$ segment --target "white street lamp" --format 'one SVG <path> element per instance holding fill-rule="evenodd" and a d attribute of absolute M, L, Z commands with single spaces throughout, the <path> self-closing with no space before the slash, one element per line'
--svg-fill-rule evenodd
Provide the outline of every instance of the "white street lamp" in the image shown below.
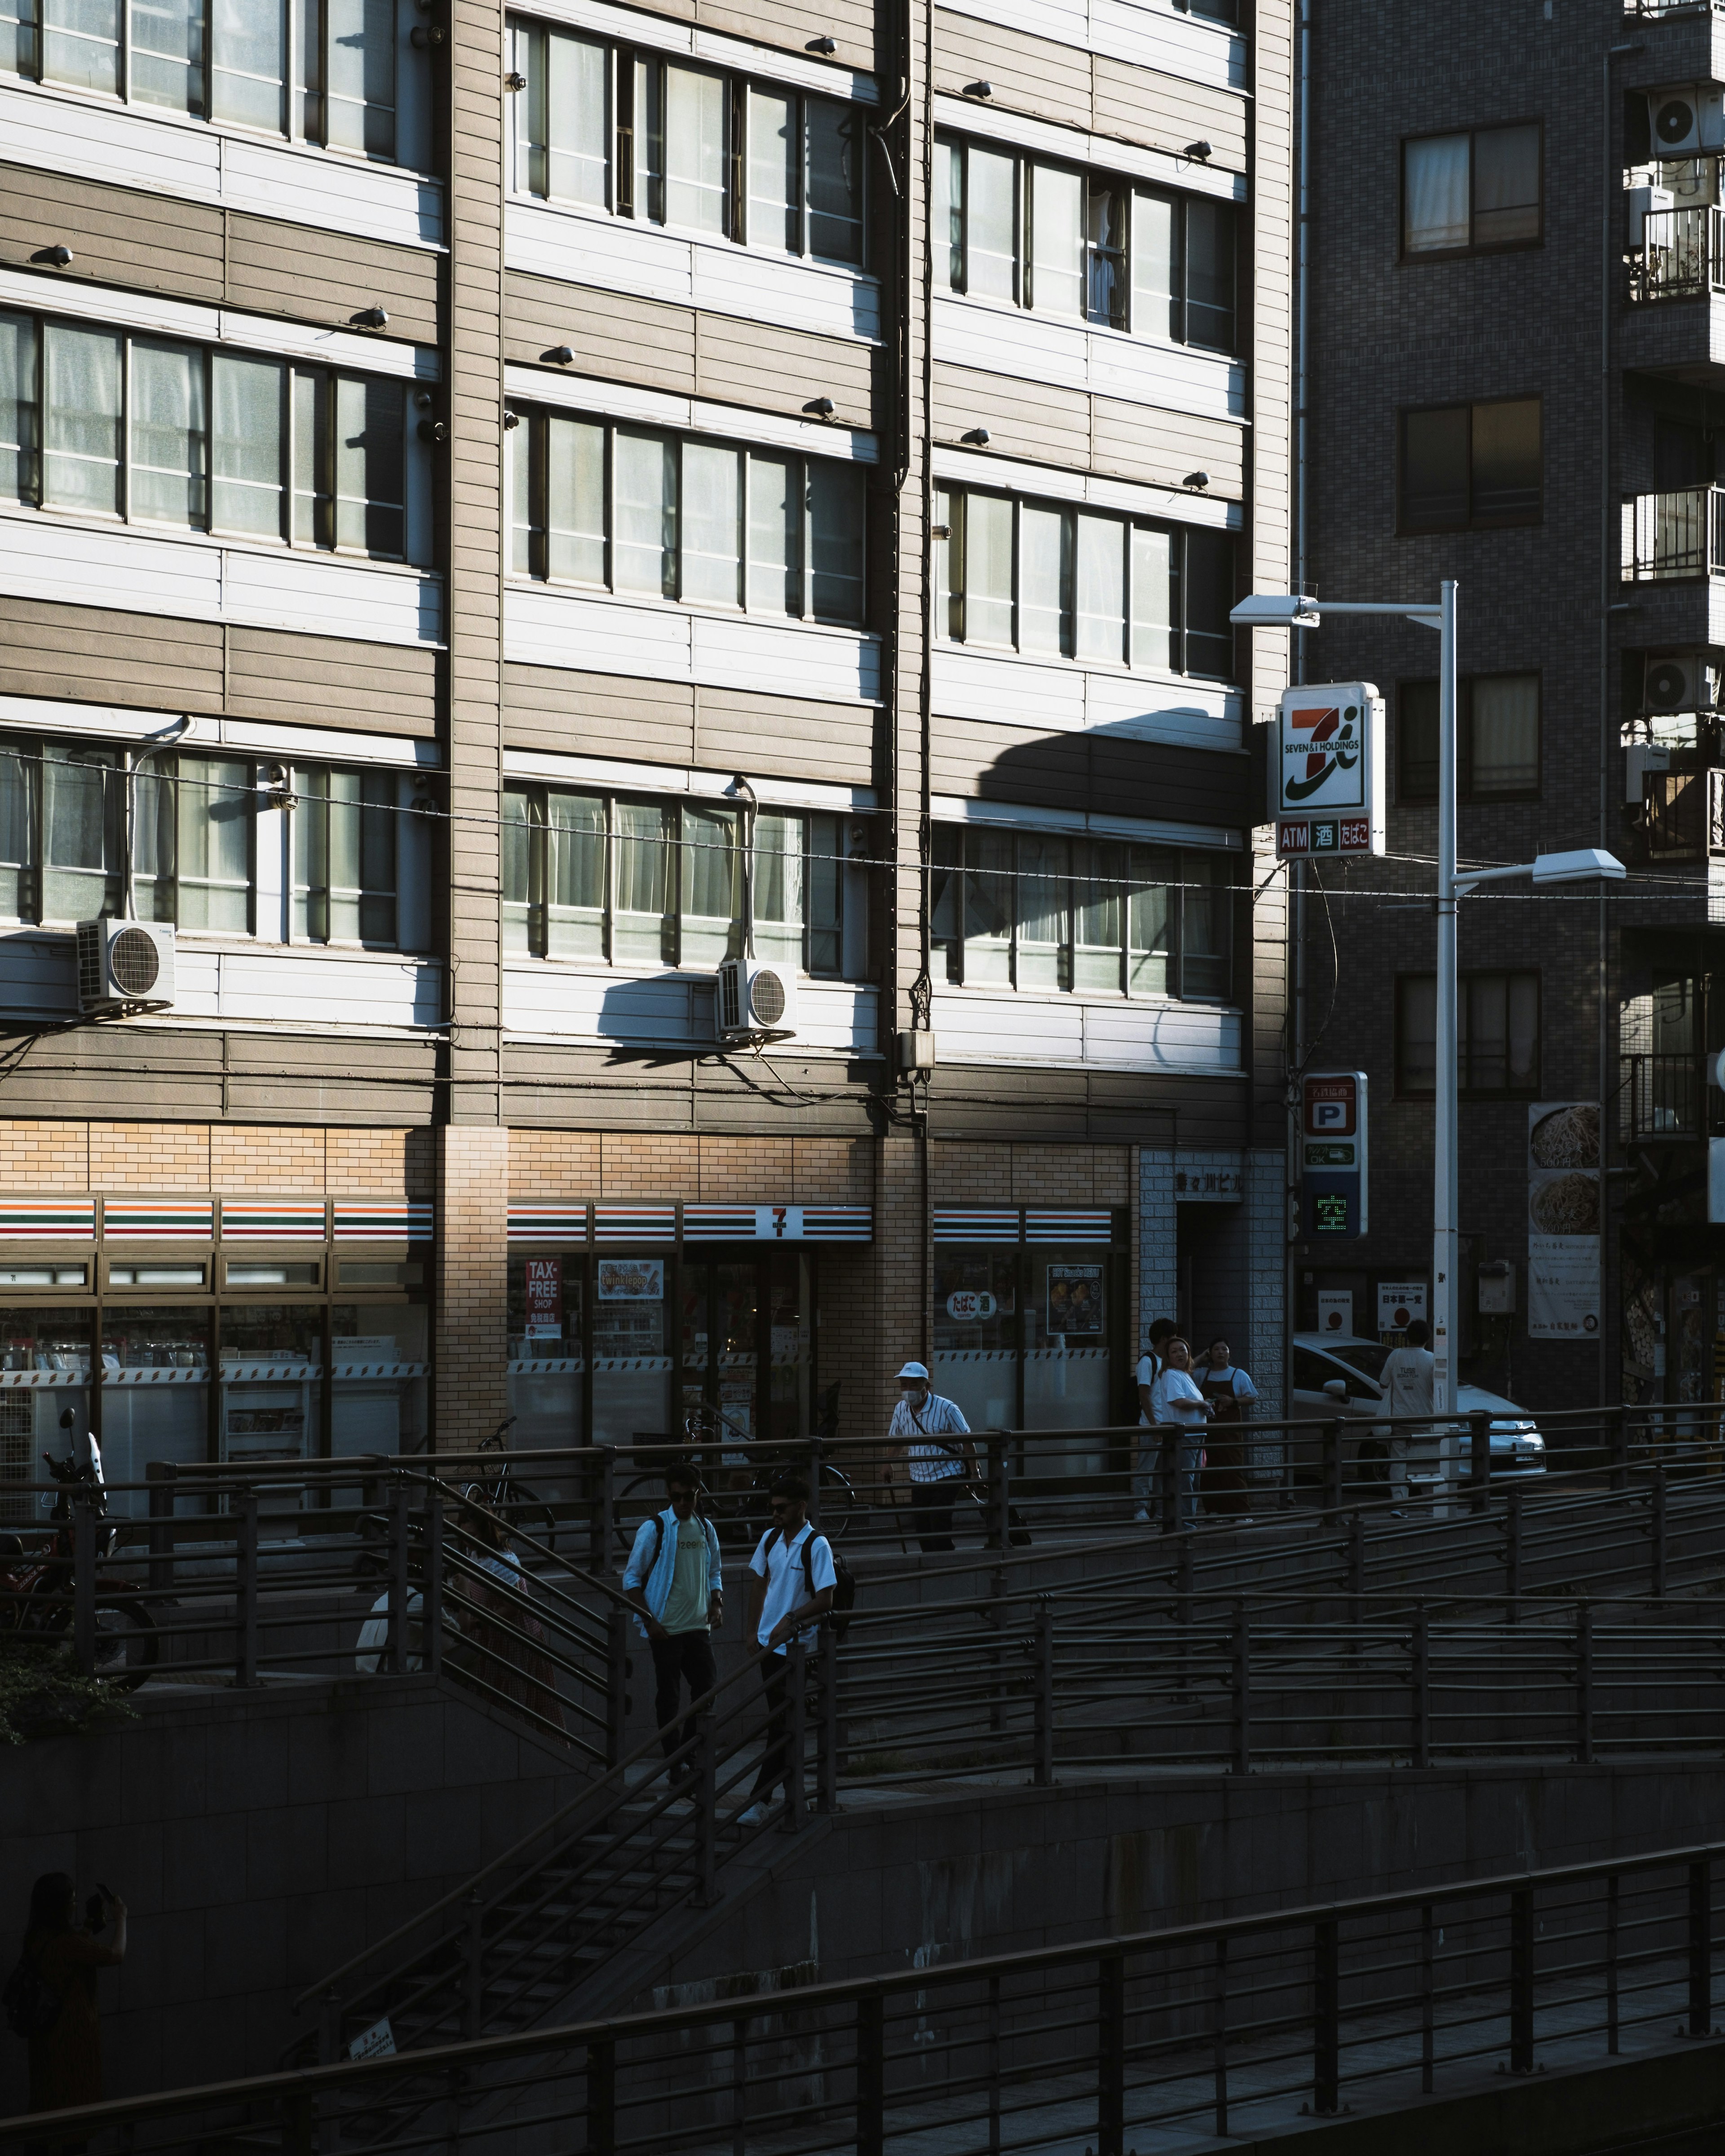
<path fill-rule="evenodd" d="M 1456 1411 L 1459 1222 L 1456 897 L 1483 883 L 1527 875 L 1537 887 L 1585 880 L 1623 878 L 1625 865 L 1603 850 L 1584 849 L 1538 857 L 1534 863 L 1459 873 L 1456 867 L 1456 583 L 1445 579 L 1436 606 L 1388 603 L 1333 603 L 1296 594 L 1252 594 L 1233 609 L 1230 619 L 1239 627 L 1316 629 L 1325 614 L 1400 616 L 1436 629 L 1439 634 L 1438 860 L 1432 1295 L 1435 1410 L 1447 1418 Z"/>

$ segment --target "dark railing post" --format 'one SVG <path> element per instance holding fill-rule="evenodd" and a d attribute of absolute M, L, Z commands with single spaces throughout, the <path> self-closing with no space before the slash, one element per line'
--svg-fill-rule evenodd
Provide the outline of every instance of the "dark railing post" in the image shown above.
<path fill-rule="evenodd" d="M 444 1500 L 433 1494 L 426 1508 L 422 1563 L 421 1613 L 422 1662 L 424 1671 L 434 1678 L 441 1675 L 444 1573 Z"/>
<path fill-rule="evenodd" d="M 1703 1856 L 1692 1862 L 1688 1869 L 1687 1893 L 1688 2035 L 1702 2038 L 1711 2033 L 1711 1972 L 1712 1953 L 1710 1860 Z"/>
<path fill-rule="evenodd" d="M 1411 1764 L 1417 1768 L 1426 1768 L 1431 1765 L 1431 1704 L 1430 1627 L 1428 1613 L 1423 1604 L 1416 1607 L 1413 1621 L 1411 1640 L 1412 1745 Z"/>
<path fill-rule="evenodd" d="M 1343 1506 L 1343 1425 L 1341 1420 L 1332 1420 L 1324 1425 L 1322 1443 L 1325 1491 L 1325 1510 L 1332 1521 L 1340 1517 Z"/>
<path fill-rule="evenodd" d="M 696 1888 L 692 1898 L 696 1907 L 711 1907 L 716 1899 L 716 1787 L 717 1748 L 716 1721 L 711 1706 L 697 1717 L 693 1792 L 696 1813 Z"/>
<path fill-rule="evenodd" d="M 621 1763 L 626 1746 L 625 1722 L 629 1708 L 628 1688 L 632 1666 L 628 1651 L 627 1613 L 621 1605 L 611 1605 L 607 1616 L 608 1694 L 607 1702 L 607 1765 L 613 1768 Z"/>
<path fill-rule="evenodd" d="M 235 1681 L 239 1686 L 250 1686 L 257 1681 L 259 1642 L 259 1501 L 255 1485 L 247 1485 L 239 1494 L 236 1538 L 236 1629 Z"/>
<path fill-rule="evenodd" d="M 1345 1555 L 1350 1624 L 1357 1627 L 1362 1623 L 1366 1568 L 1364 1520 L 1358 1510 L 1348 1517 Z"/>
<path fill-rule="evenodd" d="M 857 2156 L 885 2156 L 885 2039 L 883 2000 L 879 1993 L 870 1992 L 857 1999 L 855 2043 L 855 2145 Z"/>
<path fill-rule="evenodd" d="M 1189 1535 L 1181 1537 L 1176 1549 L 1176 1615 L 1181 1644 L 1179 1682 L 1183 1689 L 1190 1678 L 1191 1645 L 1194 1585 L 1194 1547 L 1196 1537 Z"/>
<path fill-rule="evenodd" d="M 1248 1605 L 1243 1598 L 1236 1603 L 1231 1646 L 1232 1665 L 1233 1722 L 1232 1768 L 1243 1776 L 1250 1771 L 1250 1676 Z"/>
<path fill-rule="evenodd" d="M 1651 1591 L 1654 1600 L 1663 1601 L 1666 1596 L 1669 1544 L 1666 1467 L 1662 1460 L 1653 1466 L 1651 1495 L 1651 1547 L 1650 1556 Z"/>
<path fill-rule="evenodd" d="M 616 2156 L 615 2045 L 614 2038 L 591 2039 L 587 2046 L 587 2109 L 585 2149 L 588 2156 Z"/>
<path fill-rule="evenodd" d="M 784 1659 L 783 1753 L 785 1804 L 778 1825 L 781 1831 L 792 1834 L 801 1830 L 806 1820 L 805 1763 L 809 1657 L 799 1636 L 790 1640 Z"/>
<path fill-rule="evenodd" d="M 1433 1905 L 1426 1903 L 1421 1907 L 1421 1980 L 1422 2029 L 1421 2093 L 1428 2096 L 1433 2093 L 1435 2071 L 1435 1989 Z"/>
<path fill-rule="evenodd" d="M 1510 1895 L 1510 2072 L 1529 2075 L 1533 2070 L 1534 2033 L 1534 1898 L 1532 1888 L 1520 1888 Z"/>
<path fill-rule="evenodd" d="M 824 1816 L 834 1815 L 840 1809 L 838 1795 L 839 1767 L 839 1654 L 836 1634 L 829 1629 L 824 1631 L 816 1665 L 818 1719 L 816 1736 L 816 1810 Z"/>
<path fill-rule="evenodd" d="M 615 1450 L 612 1446 L 602 1447 L 595 1465 L 597 1485 L 590 1527 L 588 1568 L 603 1576 L 610 1563 L 615 1514 Z"/>
<path fill-rule="evenodd" d="M 97 1518 L 90 1492 L 81 1487 L 74 1490 L 72 1512 L 74 1555 L 74 1645 L 79 1668 L 85 1676 L 93 1675 L 95 1668 L 96 1556 Z"/>
<path fill-rule="evenodd" d="M 1224 2138 L 1229 2133 L 1229 2102 L 1227 2043 L 1228 2025 L 1227 1939 L 1225 1934 L 1215 1941 L 1213 2006 L 1213 2087 L 1215 2135 Z"/>
<path fill-rule="evenodd" d="M 1003 1431 L 991 1430 L 986 1435 L 988 1485 L 988 1547 L 1004 1553 L 1009 1545 L 1010 1503 L 1010 1463 L 1008 1438 Z"/>
<path fill-rule="evenodd" d="M 1471 1509 L 1477 1514 L 1485 1512 L 1488 1507 L 1491 1475 L 1490 1414 L 1484 1410 L 1474 1410 L 1468 1417 L 1471 1435 Z"/>
<path fill-rule="evenodd" d="M 478 2041 L 483 2032 L 484 2010 L 484 1906 L 480 1889 L 474 1888 L 466 1900 L 466 1934 L 465 1946 L 463 2036 L 468 2041 Z"/>
<path fill-rule="evenodd" d="M 1171 1425 L 1159 1430 L 1157 1445 L 1157 1471 L 1161 1532 L 1168 1535 L 1175 1532 L 1179 1526 L 1178 1460 L 1178 1430 Z"/>
<path fill-rule="evenodd" d="M 1608 2056 L 1617 2056 L 1620 2046 L 1619 1976 L 1619 1930 L 1620 1904 L 1620 1876 L 1614 1874 L 1608 1878 L 1605 1932 L 1606 2028 Z"/>
<path fill-rule="evenodd" d="M 1620 1406 L 1604 1410 L 1609 1427 L 1607 1435 L 1609 1455 L 1611 1462 L 1610 1486 L 1614 1491 L 1621 1492 L 1626 1489 L 1628 1482 L 1629 1454 L 1626 1409 Z"/>
<path fill-rule="evenodd" d="M 1320 1919 L 1313 1927 L 1313 2081 L 1312 2113 L 1320 2116 L 1332 2116 L 1339 2111 L 1340 1997 L 1340 1967 L 1338 1922 L 1333 1917 Z"/>
<path fill-rule="evenodd" d="M 173 1591 L 176 1504 L 177 1462 L 152 1460 L 146 1464 L 148 1493 L 150 1561 L 147 1581 L 151 1595 L 170 1594 Z"/>
<path fill-rule="evenodd" d="M 1116 1953 L 1101 1956 L 1097 1970 L 1097 2156 L 1125 2156 L 1125 1975 L 1123 1957 Z"/>
<path fill-rule="evenodd" d="M 1504 1558 L 1507 1623 L 1512 1625 L 1519 1623 L 1522 1574 L 1524 1491 L 1512 1482 L 1506 1492 Z"/>
<path fill-rule="evenodd" d="M 1576 1755 L 1578 1763 L 1593 1764 L 1594 1757 L 1592 1615 L 1591 1606 L 1584 1598 L 1578 1603 L 1575 1618 Z"/>
<path fill-rule="evenodd" d="M 319 2064 L 336 2064 L 341 2057 L 343 2016 L 341 2003 L 334 1986 L 326 1988 L 321 1999 L 318 2035 Z"/>
<path fill-rule="evenodd" d="M 389 1582 L 387 1640 L 384 1667 L 392 1675 L 405 1674 L 410 1660 L 409 1606 L 410 1603 L 409 1563 L 411 1541 L 409 1512 L 410 1489 L 405 1476 L 398 1476 L 392 1491 L 389 1518 Z"/>
<path fill-rule="evenodd" d="M 1034 1784 L 1039 1787 L 1052 1787 L 1055 1780 L 1054 1730 L 1055 1707 L 1055 1620 L 1052 1604 L 1045 1599 L 1038 1607 L 1034 1632 Z"/>

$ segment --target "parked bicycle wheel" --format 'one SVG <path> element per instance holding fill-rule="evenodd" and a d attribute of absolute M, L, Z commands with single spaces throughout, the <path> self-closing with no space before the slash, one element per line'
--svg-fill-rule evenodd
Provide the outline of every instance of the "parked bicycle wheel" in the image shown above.
<path fill-rule="evenodd" d="M 131 1599 L 110 1601 L 104 1599 L 96 1607 L 95 1675 L 120 1691 L 131 1691 L 141 1686 L 159 1660 L 161 1645 L 153 1618 L 145 1604 Z"/>

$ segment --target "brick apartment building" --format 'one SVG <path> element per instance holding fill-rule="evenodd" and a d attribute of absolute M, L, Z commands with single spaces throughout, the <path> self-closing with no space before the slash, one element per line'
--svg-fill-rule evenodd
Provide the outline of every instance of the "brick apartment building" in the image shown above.
<path fill-rule="evenodd" d="M 1288 576 L 1291 28 L 1281 1 L 1113 0 L 1091 6 L 613 0 L 256 0 L 239 12 L 23 0 L 0 33 L 0 1423 L 14 1476 L 72 1410 L 92 1417 L 116 1481 L 158 1460 L 259 1460 L 473 1441 L 513 1414 L 516 1444 L 665 1434 L 702 1401 L 753 1435 L 801 1429 L 835 1381 L 846 1431 L 878 1429 L 900 1358 L 923 1352 L 978 1422 L 1080 1426 L 1127 1415 L 1139 1333 L 1158 1311 L 1228 1327 L 1272 1401 L 1281 1387 L 1282 920 L 1259 859 L 1261 785 L 1250 734 L 1286 679 L 1286 638 L 1232 639 L 1235 593 Z M 744 961 L 739 1035 L 721 1039 L 716 980 Z"/>
<path fill-rule="evenodd" d="M 1703 1058 L 1725 1040 L 1725 1009 L 1716 990 L 1720 763 L 1721 521 L 1710 324 L 1720 306 L 1721 21 L 1709 7 L 1604 0 L 1425 16 L 1339 0 L 1313 29 L 1310 578 L 1332 599 L 1434 598 L 1444 577 L 1460 582 L 1459 850 L 1464 863 L 1530 861 L 1537 852 L 1603 845 L 1629 865 L 1628 885 L 1540 894 L 1512 884 L 1461 906 L 1462 1373 L 1538 1405 L 1715 1396 L 1721 1230 L 1707 1224 L 1707 1139 L 1722 1127 Z M 1357 1331 L 1375 1333 L 1378 1284 L 1430 1278 L 1433 925 L 1428 895 L 1436 839 L 1435 638 L 1413 624 L 1332 622 L 1307 637 L 1309 679 L 1376 680 L 1389 706 L 1391 860 L 1320 870 L 1307 901 L 1305 1025 L 1319 1065 L 1366 1069 L 1373 1083 L 1372 1231 L 1345 1256 L 1296 1250 L 1296 1325 L 1312 1326 L 1321 1290 L 1352 1292 Z M 1601 1273 L 1595 1320 L 1558 1336 L 1529 1273 L 1534 1109 L 1602 1103 Z"/>

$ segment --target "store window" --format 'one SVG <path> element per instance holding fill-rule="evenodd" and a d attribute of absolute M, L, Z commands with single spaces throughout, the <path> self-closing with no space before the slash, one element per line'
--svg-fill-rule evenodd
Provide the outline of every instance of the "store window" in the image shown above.
<path fill-rule="evenodd" d="M 165 1306 L 106 1303 L 101 1312 L 100 1433 L 105 1476 L 110 1483 L 145 1482 L 149 1462 L 195 1465 L 208 1459 L 211 1311 L 204 1305 Z M 110 1512 L 142 1515 L 148 1508 L 141 1490 L 110 1501 Z"/>
<path fill-rule="evenodd" d="M 331 1305 L 330 1453 L 335 1456 L 388 1455 L 419 1451 L 426 1447 L 429 1427 L 429 1310 L 424 1302 L 379 1301 Z"/>
<path fill-rule="evenodd" d="M 573 1447 L 583 1444 L 585 1253 L 512 1256 L 509 1263 L 508 1346 L 509 1412 L 516 1419 L 509 1435 L 511 1445 L 519 1449 Z M 555 1494 L 541 1476 L 532 1485 L 543 1496 Z"/>
<path fill-rule="evenodd" d="M 629 1445 L 640 1437 L 663 1443 L 673 1435 L 667 1260 L 663 1255 L 632 1256 L 602 1254 L 593 1260 L 592 1418 L 594 1444 Z"/>
<path fill-rule="evenodd" d="M 64 1458 L 72 1449 L 60 1419 L 69 1413 L 78 1430 L 89 1430 L 90 1409 L 90 1348 L 92 1313 L 87 1311 L 0 1307 L 0 1522 L 10 1527 L 34 1521 L 34 1500 L 23 1488 L 37 1480 L 43 1452 Z M 49 1275 L 74 1269 L 44 1267 L 37 1270 Z"/>
<path fill-rule="evenodd" d="M 238 1466 L 254 1467 L 315 1457 L 321 1452 L 323 1309 L 319 1304 L 288 1305 L 261 1302 L 228 1306 L 223 1311 L 219 1358 L 218 1457 Z"/>

